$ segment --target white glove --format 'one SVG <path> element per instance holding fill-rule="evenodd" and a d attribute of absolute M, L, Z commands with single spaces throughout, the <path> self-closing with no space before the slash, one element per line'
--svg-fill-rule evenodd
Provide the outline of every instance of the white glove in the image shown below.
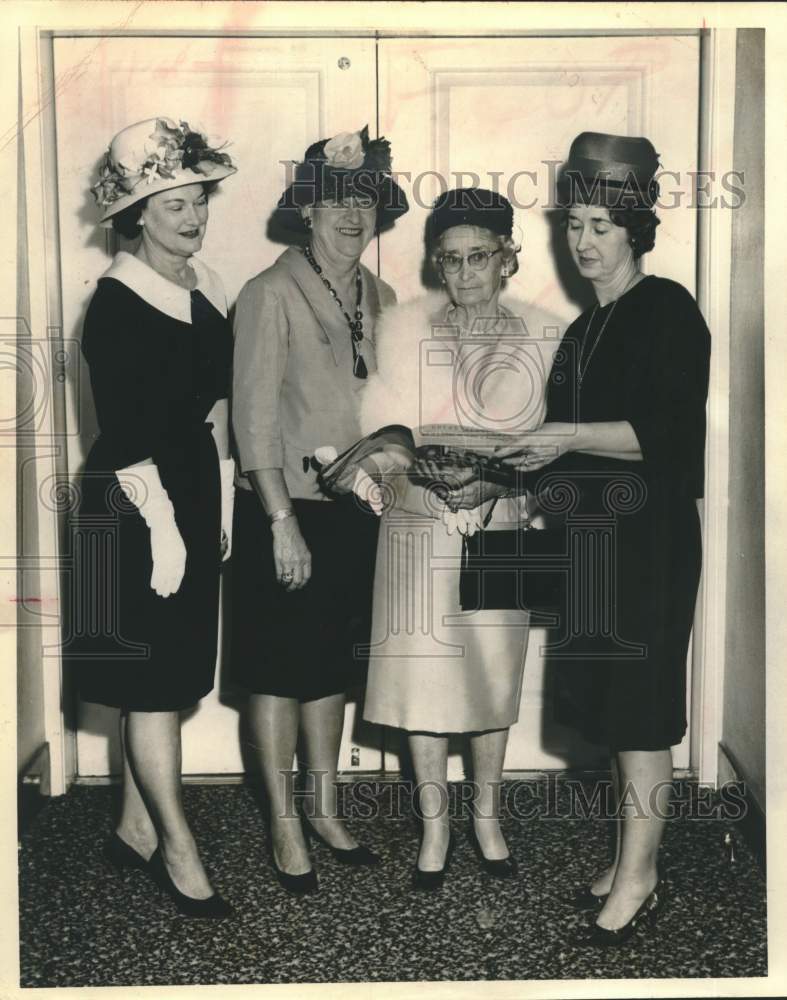
<path fill-rule="evenodd" d="M 481 528 L 481 520 L 480 515 L 477 509 L 468 509 L 460 508 L 457 512 L 457 528 L 462 535 L 472 536 Z"/>
<path fill-rule="evenodd" d="M 456 531 L 463 535 L 473 536 L 481 526 L 481 519 L 479 511 L 462 508 L 452 511 L 445 505 L 441 514 L 443 522 L 449 535 Z"/>
<path fill-rule="evenodd" d="M 219 467 L 221 490 L 221 528 L 227 539 L 227 546 L 222 561 L 226 561 L 230 558 L 232 547 L 232 532 L 235 489 L 234 483 L 235 465 L 233 459 L 220 460 Z"/>
<path fill-rule="evenodd" d="M 368 504 L 377 516 L 381 515 L 384 507 L 382 491 L 379 485 L 361 468 L 359 468 L 354 481 L 352 491 L 360 499 Z"/>
<path fill-rule="evenodd" d="M 143 464 L 115 471 L 119 484 L 128 500 L 136 506 L 150 530 L 151 553 L 153 565 L 150 583 L 151 588 L 161 597 L 167 597 L 178 591 L 184 576 L 187 552 L 176 523 L 172 504 L 162 484 L 155 464 Z"/>
<path fill-rule="evenodd" d="M 315 449 L 314 456 L 318 463 L 322 466 L 328 465 L 335 461 L 338 456 L 337 449 L 331 445 L 324 445 Z"/>
<path fill-rule="evenodd" d="M 444 524 L 445 524 L 448 535 L 452 535 L 454 531 L 458 529 L 458 512 L 451 511 L 447 506 L 444 506 L 442 512 L 442 519 Z"/>

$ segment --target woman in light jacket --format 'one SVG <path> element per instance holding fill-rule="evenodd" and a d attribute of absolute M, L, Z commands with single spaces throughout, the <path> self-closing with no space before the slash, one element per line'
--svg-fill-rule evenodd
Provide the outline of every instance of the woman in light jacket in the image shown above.
<path fill-rule="evenodd" d="M 280 219 L 301 235 L 304 246 L 288 248 L 273 265 L 248 282 L 239 295 L 236 315 L 232 422 L 243 475 L 236 504 L 232 658 L 234 677 L 249 690 L 249 725 L 269 800 L 272 862 L 280 884 L 291 893 L 313 892 L 318 884 L 293 798 L 292 764 L 298 738 L 303 740 L 298 762 L 305 771 L 309 829 L 327 844 L 336 859 L 348 865 L 374 865 L 380 858 L 357 842 L 337 814 L 335 782 L 347 687 L 364 679 L 365 663 L 353 654 L 356 644 L 368 641 L 370 598 L 377 531 L 376 518 L 350 498 L 334 501 L 319 490 L 314 452 L 327 443 L 341 451 L 360 437 L 359 400 L 367 375 L 376 371 L 375 328 L 380 309 L 395 302 L 394 291 L 359 262 L 372 237 L 407 209 L 406 197 L 391 179 L 390 144 L 383 139 L 370 140 L 366 128 L 312 144 L 279 204 Z"/>

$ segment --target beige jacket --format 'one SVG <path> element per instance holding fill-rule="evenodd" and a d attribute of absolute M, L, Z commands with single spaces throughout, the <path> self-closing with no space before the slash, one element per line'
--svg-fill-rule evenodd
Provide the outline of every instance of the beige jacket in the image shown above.
<path fill-rule="evenodd" d="M 235 311 L 234 330 L 232 425 L 242 473 L 263 468 L 281 468 L 291 497 L 327 500 L 318 488 L 312 455 L 320 445 L 333 445 L 340 453 L 361 438 L 359 417 L 360 395 L 365 383 L 353 375 L 351 338 L 347 322 L 322 282 L 299 250 L 290 247 L 267 269 L 245 284 L 240 293 Z M 363 283 L 363 331 L 362 354 L 370 374 L 375 372 L 374 326 L 381 309 L 397 301 L 392 289 L 361 264 Z M 355 303 L 344 303 L 345 310 L 352 316 Z M 251 488 L 245 475 L 239 485 Z"/>

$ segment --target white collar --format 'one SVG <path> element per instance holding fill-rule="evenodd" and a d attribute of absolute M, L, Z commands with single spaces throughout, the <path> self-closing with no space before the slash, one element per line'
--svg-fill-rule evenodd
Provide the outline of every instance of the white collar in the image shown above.
<path fill-rule="evenodd" d="M 135 256 L 124 251 L 119 251 L 103 276 L 119 280 L 156 309 L 177 320 L 191 324 L 191 299 L 189 291 L 166 278 Z M 221 281 L 217 274 L 200 260 L 193 257 L 189 260 L 197 277 L 197 288 L 223 316 L 227 315 L 226 298 Z"/>

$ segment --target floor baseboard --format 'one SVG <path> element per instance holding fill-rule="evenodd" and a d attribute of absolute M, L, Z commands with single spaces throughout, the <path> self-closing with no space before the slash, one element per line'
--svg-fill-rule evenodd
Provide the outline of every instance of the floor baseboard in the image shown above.
<path fill-rule="evenodd" d="M 764 810 L 752 794 L 744 773 L 735 757 L 723 743 L 719 743 L 718 752 L 719 765 L 718 770 L 720 787 L 734 785 L 745 806 L 738 828 L 741 834 L 752 851 L 762 871 L 767 872 L 766 827 L 766 818 Z"/>
<path fill-rule="evenodd" d="M 561 769 L 545 770 L 505 770 L 502 776 L 504 781 L 521 781 L 536 780 L 547 775 L 576 776 L 592 777 L 610 773 L 581 769 Z M 242 784 L 249 780 L 249 775 L 242 773 L 228 773 L 224 774 L 185 774 L 182 779 L 184 784 L 209 785 L 229 785 Z M 401 771 L 363 771 L 355 770 L 339 772 L 338 781 L 346 783 L 356 781 L 372 781 L 396 783 L 405 779 Z M 95 775 L 93 776 L 78 776 L 75 780 L 75 784 L 85 786 L 118 784 L 120 775 Z M 693 769 L 674 769 L 674 779 L 691 779 L 697 777 Z"/>
<path fill-rule="evenodd" d="M 49 743 L 43 743 L 19 772 L 17 784 L 17 828 L 19 840 L 48 801 L 51 793 Z"/>

